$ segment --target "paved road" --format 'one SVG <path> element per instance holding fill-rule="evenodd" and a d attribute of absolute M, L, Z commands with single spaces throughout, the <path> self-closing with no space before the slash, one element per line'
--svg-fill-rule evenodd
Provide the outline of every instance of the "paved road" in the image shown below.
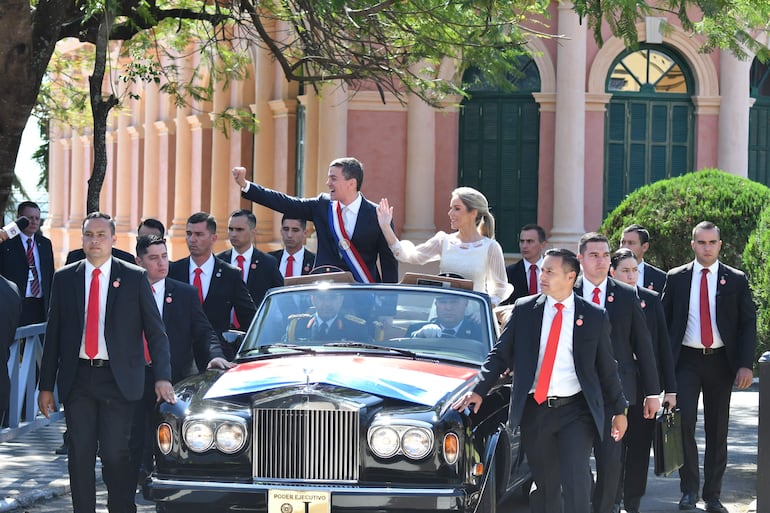
<path fill-rule="evenodd" d="M 67 492 L 66 465 L 63 458 L 52 455 L 53 450 L 60 442 L 60 431 L 64 427 L 60 424 L 39 429 L 35 441 L 48 436 L 47 445 L 36 442 L 38 455 L 27 445 L 8 442 L 0 444 L 0 492 L 4 497 L 19 496 L 19 491 L 31 485 L 39 492 L 39 501 L 13 510 L 34 513 L 56 513 L 71 511 L 71 499 Z M 756 382 L 749 390 L 733 392 L 728 455 L 728 469 L 724 480 L 722 501 L 731 513 L 744 513 L 753 512 L 757 486 L 756 480 L 758 409 L 758 386 Z M 642 501 L 641 510 L 645 513 L 662 513 L 678 511 L 677 503 L 680 496 L 677 474 L 667 478 L 654 477 L 651 473 L 647 494 Z M 518 499 L 509 502 L 500 510 L 510 513 L 528 513 L 529 509 L 525 501 Z M 106 493 L 102 484 L 97 495 L 97 513 L 106 513 Z M 155 510 L 154 505 L 145 501 L 137 495 L 138 513 L 149 513 Z M 7 498 L 4 505 L 0 500 L 0 511 L 11 511 Z M 704 449 L 702 431 L 699 440 L 701 456 Z M 701 502 L 699 512 L 705 511 Z"/>

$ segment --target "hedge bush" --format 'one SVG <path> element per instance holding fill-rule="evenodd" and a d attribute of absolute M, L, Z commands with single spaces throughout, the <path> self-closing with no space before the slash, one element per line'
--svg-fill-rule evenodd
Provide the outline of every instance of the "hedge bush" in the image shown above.
<path fill-rule="evenodd" d="M 770 350 L 770 207 L 763 210 L 755 229 L 750 235 L 743 256 L 743 266 L 749 276 L 754 301 L 758 308 L 757 317 L 757 333 L 758 341 L 756 354 L 758 358 L 763 352 Z"/>
<path fill-rule="evenodd" d="M 609 237 L 613 248 L 618 248 L 623 228 L 634 223 L 642 224 L 650 233 L 651 239 L 650 249 L 644 259 L 665 270 L 684 264 L 694 258 L 690 243 L 693 228 L 699 221 L 710 220 L 720 227 L 723 244 L 720 259 L 724 263 L 739 268 L 743 268 L 742 255 L 748 238 L 756 226 L 763 208 L 770 204 L 770 188 L 756 182 L 714 169 L 707 169 L 647 185 L 633 192 L 607 216 L 599 231 Z"/>

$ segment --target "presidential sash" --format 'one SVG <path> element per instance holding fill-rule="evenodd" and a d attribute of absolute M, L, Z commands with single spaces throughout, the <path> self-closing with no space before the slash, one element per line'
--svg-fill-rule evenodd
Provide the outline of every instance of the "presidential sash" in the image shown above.
<path fill-rule="evenodd" d="M 363 283 L 373 283 L 375 282 L 363 259 L 353 244 L 345 230 L 342 215 L 342 210 L 339 201 L 331 201 L 329 205 L 329 224 L 332 229 L 332 233 L 341 255 L 346 262 L 356 281 Z"/>

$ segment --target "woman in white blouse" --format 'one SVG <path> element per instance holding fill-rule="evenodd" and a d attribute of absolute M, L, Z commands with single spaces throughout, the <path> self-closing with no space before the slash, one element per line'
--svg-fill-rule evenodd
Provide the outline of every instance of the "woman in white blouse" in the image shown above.
<path fill-rule="evenodd" d="M 454 273 L 473 281 L 474 290 L 488 293 L 495 307 L 512 293 L 512 286 L 508 283 L 502 249 L 498 242 L 494 240 L 494 219 L 489 210 L 487 198 L 480 192 L 470 187 L 459 187 L 452 192 L 449 211 L 450 227 L 457 231 L 447 234 L 441 230 L 424 243 L 415 246 L 412 242 L 406 240 L 400 241 L 391 228 L 393 209 L 386 198 L 381 199 L 377 211 L 379 224 L 393 254 L 399 261 L 419 265 L 440 259 L 440 273 Z"/>

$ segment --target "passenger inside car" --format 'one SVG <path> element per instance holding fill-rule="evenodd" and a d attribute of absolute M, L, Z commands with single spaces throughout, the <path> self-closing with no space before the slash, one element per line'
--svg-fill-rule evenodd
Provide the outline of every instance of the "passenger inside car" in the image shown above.
<path fill-rule="evenodd" d="M 289 320 L 285 338 L 287 342 L 306 341 L 340 341 L 344 340 L 355 341 L 370 341 L 372 337 L 366 320 L 353 314 L 341 312 L 344 300 L 343 294 L 332 291 L 318 291 L 311 295 L 312 312 L 289 315 Z"/>
<path fill-rule="evenodd" d="M 469 303 L 466 298 L 443 295 L 435 299 L 435 308 L 436 316 L 425 322 L 412 324 L 408 329 L 406 336 L 413 338 L 457 338 L 482 340 L 481 326 L 472 316 L 465 313 Z"/>

